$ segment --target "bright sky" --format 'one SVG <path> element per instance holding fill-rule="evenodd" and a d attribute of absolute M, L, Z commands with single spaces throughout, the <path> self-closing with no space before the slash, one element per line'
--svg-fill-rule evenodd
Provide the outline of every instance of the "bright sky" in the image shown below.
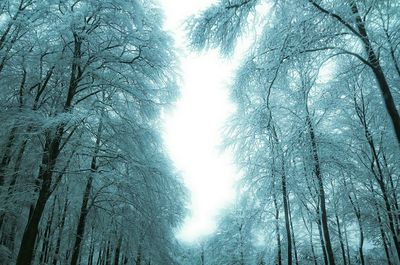
<path fill-rule="evenodd" d="M 216 218 L 221 209 L 228 206 L 235 196 L 233 187 L 236 176 L 236 171 L 233 165 L 231 154 L 223 153 L 218 149 L 221 144 L 221 132 L 226 120 L 234 109 L 229 99 L 229 85 L 237 60 L 221 59 L 216 51 L 211 51 L 201 54 L 191 53 L 186 47 L 183 21 L 191 15 L 211 5 L 215 0 L 182 1 L 178 0 L 161 0 L 166 17 L 166 29 L 173 33 L 178 47 L 182 49 L 180 55 L 183 83 L 181 90 L 181 96 L 174 110 L 166 118 L 166 129 L 164 138 L 170 155 L 175 163 L 176 167 L 181 171 L 186 185 L 191 193 L 190 209 L 191 213 L 186 219 L 177 237 L 185 242 L 193 242 L 213 232 L 217 225 Z"/>

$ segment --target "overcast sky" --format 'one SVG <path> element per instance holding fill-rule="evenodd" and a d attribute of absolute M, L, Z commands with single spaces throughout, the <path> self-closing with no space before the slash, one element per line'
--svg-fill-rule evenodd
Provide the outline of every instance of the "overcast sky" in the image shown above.
<path fill-rule="evenodd" d="M 183 85 L 181 89 L 181 96 L 175 108 L 166 118 L 165 140 L 169 153 L 177 168 L 181 171 L 185 182 L 191 193 L 190 209 L 191 213 L 186 219 L 178 235 L 179 239 L 189 242 L 193 242 L 210 233 L 215 229 L 217 216 L 223 208 L 228 206 L 235 196 L 233 187 L 236 176 L 231 155 L 220 151 L 222 127 L 234 108 L 229 99 L 229 83 L 237 60 L 221 59 L 216 51 L 211 51 L 199 54 L 188 51 L 184 38 L 183 25 L 185 18 L 207 7 L 215 1 L 211 0 L 182 1 L 176 0 L 161 0 L 166 16 L 166 28 L 173 33 L 180 51 Z"/>

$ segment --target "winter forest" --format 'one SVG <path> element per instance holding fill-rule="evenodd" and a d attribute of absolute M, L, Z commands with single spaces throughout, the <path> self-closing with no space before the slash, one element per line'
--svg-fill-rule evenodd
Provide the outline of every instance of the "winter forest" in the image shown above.
<path fill-rule="evenodd" d="M 176 235 L 186 216 L 190 215 L 190 193 L 163 140 L 163 120 L 179 99 L 182 90 L 180 56 L 173 33 L 164 27 L 165 17 L 162 5 L 153 0 L 0 0 L 0 265 L 250 265 L 400 265 L 400 0 L 219 0 L 186 18 L 183 26 L 188 50 L 193 53 L 206 53 L 215 49 L 227 63 L 244 40 L 249 43 L 227 87 L 235 111 L 222 126 L 221 152 L 232 152 L 239 177 L 235 184 L 235 198 L 218 216 L 216 230 L 192 244 L 181 242 Z"/>

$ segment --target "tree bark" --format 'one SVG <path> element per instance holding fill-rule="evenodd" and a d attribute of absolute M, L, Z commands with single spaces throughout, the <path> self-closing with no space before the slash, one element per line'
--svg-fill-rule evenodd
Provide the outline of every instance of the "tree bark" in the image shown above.
<path fill-rule="evenodd" d="M 82 201 L 79 220 L 78 222 L 76 235 L 71 261 L 71 265 L 76 265 L 78 260 L 79 255 L 82 241 L 84 236 L 86 223 L 86 218 L 89 211 L 88 205 L 89 199 L 90 194 L 92 189 L 93 175 L 97 170 L 98 165 L 97 164 L 97 157 L 99 152 L 100 146 L 101 137 L 102 129 L 102 118 L 100 118 L 99 124 L 97 132 L 95 145 L 94 147 L 94 151 L 91 162 L 91 169 L 90 167 L 91 172 L 88 179 L 83 196 Z"/>
<path fill-rule="evenodd" d="M 367 32 L 365 26 L 365 22 L 361 16 L 359 12 L 358 7 L 355 1 L 351 1 L 351 9 L 353 14 L 355 15 L 356 25 L 368 57 L 368 61 L 375 77 L 384 100 L 385 106 L 388 113 L 392 122 L 397 139 L 397 140 L 400 145 L 400 117 L 397 109 L 387 81 L 380 63 L 379 59 L 376 54 L 373 48 Z"/>
<path fill-rule="evenodd" d="M 54 255 L 52 261 L 52 265 L 56 265 L 58 260 L 59 260 L 60 250 L 61 241 L 62 237 L 62 233 L 64 228 L 66 217 L 67 210 L 68 206 L 68 190 L 67 188 L 65 200 L 62 213 L 59 229 L 58 233 L 57 238 Z"/>
<path fill-rule="evenodd" d="M 273 191 L 273 201 L 275 209 L 275 224 L 276 232 L 277 248 L 278 248 L 276 261 L 275 262 L 276 265 L 282 265 L 282 258 L 281 241 L 280 237 L 279 218 L 279 209 L 277 203 L 275 191 Z"/>
<path fill-rule="evenodd" d="M 118 241 L 115 253 L 114 260 L 114 265 L 119 265 L 120 253 L 121 246 L 122 242 L 122 235 L 121 235 L 118 240 Z"/>
<path fill-rule="evenodd" d="M 311 146 L 312 157 L 314 162 L 314 173 L 317 179 L 319 192 L 319 198 L 321 218 L 321 222 L 323 237 L 325 243 L 325 247 L 328 261 L 330 265 L 335 265 L 335 263 L 333 251 L 330 236 L 328 224 L 328 220 L 326 206 L 325 190 L 324 189 L 323 181 L 317 147 L 316 139 L 314 129 L 308 111 L 307 112 L 306 121 L 310 138 Z"/>
<path fill-rule="evenodd" d="M 344 245 L 342 233 L 339 218 L 337 212 L 335 214 L 336 222 L 338 229 L 338 233 L 340 245 L 343 260 L 343 264 L 346 265 L 347 265 L 347 261 L 345 251 L 345 247 Z"/>
<path fill-rule="evenodd" d="M 62 137 L 63 137 L 65 130 L 65 124 L 61 123 L 56 128 L 54 136 L 51 136 L 51 131 L 48 130 L 45 134 L 45 145 L 41 165 L 39 172 L 38 179 L 42 182 L 41 185 L 38 198 L 33 210 L 32 215 L 29 219 L 24 232 L 21 243 L 16 265 L 30 265 L 32 261 L 35 243 L 38 231 L 38 226 L 42 216 L 45 206 L 50 195 L 50 190 L 52 182 L 53 171 L 59 155 Z M 72 101 L 77 89 L 79 81 L 83 74 L 80 67 L 81 49 L 81 38 L 73 31 L 74 41 L 74 57 L 72 64 L 67 97 L 64 105 L 63 112 L 66 113 L 71 111 Z"/>
<path fill-rule="evenodd" d="M 17 257 L 17 261 L 16 265 L 30 265 L 33 259 L 33 255 L 35 243 L 37 236 L 39 223 L 41 219 L 46 203 L 50 195 L 50 190 L 52 178 L 52 173 L 58 156 L 61 139 L 64 130 L 63 125 L 58 127 L 56 135 L 52 139 L 49 133 L 47 133 L 45 147 L 42 159 L 42 164 L 39 171 L 39 179 L 42 181 L 38 198 L 36 204 L 33 209 L 32 215 L 28 221 L 27 225 L 23 234 L 19 252 Z"/>

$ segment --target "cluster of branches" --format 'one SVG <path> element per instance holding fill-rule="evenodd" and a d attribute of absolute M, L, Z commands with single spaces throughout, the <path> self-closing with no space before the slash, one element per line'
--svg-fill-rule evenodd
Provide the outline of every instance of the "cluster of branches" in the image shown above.
<path fill-rule="evenodd" d="M 0 3 L 0 149 L 0 263 L 24 265 L 33 264 L 108 264 L 174 264 L 176 245 L 173 230 L 182 217 L 185 194 L 182 184 L 166 155 L 160 138 L 158 116 L 176 97 L 175 60 L 170 37 L 163 31 L 160 11 L 151 1 L 129 0 L 88 0 L 5 0 Z"/>
<path fill-rule="evenodd" d="M 219 47 L 224 54 L 229 54 L 240 33 L 251 27 L 248 23 L 258 16 L 264 16 L 263 29 L 238 70 L 231 96 L 237 107 L 228 125 L 226 146 L 235 152 L 238 165 L 243 173 L 235 206 L 222 220 L 216 234 L 204 243 L 202 256 L 206 264 L 326 264 L 400 264 L 400 207 L 399 203 L 400 159 L 400 129 L 398 109 L 399 85 L 400 6 L 398 1 L 355 1 L 304 0 L 300 1 L 233 1 L 223 0 L 190 21 L 190 35 L 194 47 L 201 49 Z M 267 5 L 268 14 L 262 14 Z"/>

